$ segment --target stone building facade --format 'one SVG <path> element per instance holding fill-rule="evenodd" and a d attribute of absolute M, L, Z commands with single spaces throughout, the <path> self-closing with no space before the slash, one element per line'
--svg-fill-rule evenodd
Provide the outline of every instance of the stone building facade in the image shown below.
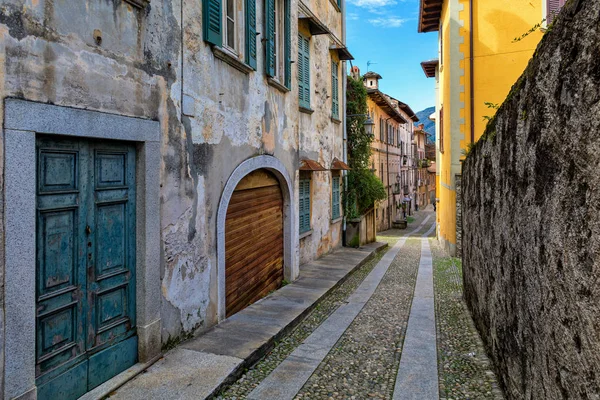
<path fill-rule="evenodd" d="M 0 293 L 2 350 L 1 389 L 4 398 L 75 398 L 132 365 L 148 363 L 160 356 L 162 347 L 209 328 L 278 285 L 296 278 L 304 263 L 341 246 L 343 218 L 339 200 L 345 157 L 344 92 L 345 60 L 352 58 L 344 44 L 344 1 L 323 2 L 295 0 L 227 0 L 223 2 L 192 0 L 97 0 L 70 2 L 51 0 L 0 0 L 0 96 L 2 100 L 0 150 L 0 211 L 0 272 L 4 278 Z M 319 172 L 302 170 L 305 159 L 320 164 Z M 118 357 L 113 369 L 100 368 L 107 357 Z M 250 272 L 239 266 L 252 265 L 255 281 L 242 278 Z M 268 251 L 260 247 L 261 239 L 273 245 Z M 263 221 L 270 237 L 260 236 Z M 253 240 L 235 241 L 245 235 Z"/>
<path fill-rule="evenodd" d="M 370 117 L 374 123 L 371 162 L 373 171 L 382 181 L 387 192 L 387 198 L 376 205 L 376 222 L 377 232 L 392 228 L 392 222 L 403 212 L 400 207 L 405 197 L 412 199 L 414 188 L 414 174 L 413 170 L 414 156 L 412 143 L 413 135 L 413 129 L 411 121 L 418 121 L 417 117 L 407 105 L 380 91 L 379 86 L 380 75 L 373 72 L 367 72 L 363 77 L 363 81 L 367 90 L 367 106 Z M 412 202 L 408 202 L 406 206 L 411 208 Z"/>

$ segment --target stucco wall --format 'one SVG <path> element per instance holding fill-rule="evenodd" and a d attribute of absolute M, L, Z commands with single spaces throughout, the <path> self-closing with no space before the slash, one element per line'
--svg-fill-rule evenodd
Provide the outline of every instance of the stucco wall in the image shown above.
<path fill-rule="evenodd" d="M 498 112 L 497 117 L 464 162 L 462 179 L 463 257 L 465 297 L 475 322 L 498 373 L 500 383 L 509 399 L 597 398 L 600 388 L 600 287 L 597 280 L 600 273 L 600 180 L 597 167 L 600 162 L 600 50 L 600 3 L 592 0 L 568 1 L 555 24 L 542 40 L 533 59 Z"/>
<path fill-rule="evenodd" d="M 297 196 L 297 170 L 301 154 L 313 156 L 329 169 L 333 157 L 343 158 L 342 125 L 331 122 L 331 63 L 330 38 L 326 35 L 313 38 L 311 82 L 314 90 L 312 98 L 313 115 L 303 117 L 302 128 L 299 121 L 296 64 L 292 64 L 292 90 L 287 92 L 269 85 L 264 73 L 264 53 L 260 36 L 257 41 L 258 70 L 245 73 L 216 58 L 213 49 L 202 40 L 201 0 L 151 1 L 147 8 L 137 8 L 123 0 L 58 1 L 54 0 L 0 0 L 0 98 L 14 97 L 28 100 L 157 120 L 161 127 L 161 214 L 162 258 L 161 271 L 163 343 L 209 327 L 218 321 L 216 214 L 223 189 L 235 168 L 248 158 L 263 154 L 275 156 L 286 168 Z M 314 234 L 303 252 L 304 260 L 311 259 L 341 244 L 341 222 L 330 226 L 331 179 L 328 171 L 319 183 L 314 199 L 319 211 L 315 216 Z M 292 60 L 297 58 L 297 0 L 292 0 L 291 30 Z M 329 11 L 324 19 L 341 30 L 341 13 Z M 258 32 L 263 30 L 263 2 L 258 1 L 256 11 Z M 296 263 L 299 255 L 298 237 L 293 235 Z M 0 275 L 4 270 L 0 252 Z M 293 213 L 297 216 L 297 204 L 293 204 Z M 4 175 L 0 169 L 0 185 Z M 340 78 L 345 73 L 340 66 Z"/>
<path fill-rule="evenodd" d="M 298 137 L 299 157 L 318 161 L 324 168 L 329 169 L 334 157 L 343 160 L 343 124 L 332 119 L 332 77 L 331 64 L 333 59 L 340 64 L 338 73 L 340 100 L 340 116 L 344 115 L 341 108 L 342 92 L 341 86 L 343 78 L 347 74 L 338 58 L 336 53 L 329 50 L 333 43 L 329 35 L 320 35 L 310 36 L 308 24 L 301 20 L 298 25 L 299 32 L 310 38 L 310 63 L 311 67 L 310 84 L 311 88 L 310 103 L 312 113 L 298 112 L 297 92 L 293 94 L 295 111 L 298 115 Z M 331 185 L 332 171 L 322 171 L 311 173 L 311 234 L 301 239 L 299 252 L 301 264 L 308 262 L 329 252 L 342 245 L 342 222 L 331 223 L 332 211 L 331 204 L 332 198 Z M 328 1 L 322 3 L 317 10 L 323 13 L 323 7 L 334 9 Z M 297 59 L 297 50 L 293 50 L 292 56 Z M 336 11 L 334 15 L 341 19 L 341 14 Z M 297 81 L 296 74 L 293 81 Z M 294 44 L 293 49 L 298 49 Z"/>

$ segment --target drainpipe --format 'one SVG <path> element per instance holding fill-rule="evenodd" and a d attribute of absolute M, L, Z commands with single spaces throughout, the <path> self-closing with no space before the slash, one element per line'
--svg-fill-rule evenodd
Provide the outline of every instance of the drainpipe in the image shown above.
<path fill-rule="evenodd" d="M 342 99 L 342 111 L 343 119 L 342 117 L 343 140 L 343 162 L 347 164 L 348 163 L 347 156 L 347 129 L 346 106 L 347 75 L 347 65 L 345 60 L 342 63 L 343 68 L 342 91 L 343 94 Z M 345 47 L 346 41 L 345 0 L 341 0 L 341 12 L 342 18 L 341 22 L 342 30 L 342 42 Z M 342 245 L 346 247 L 346 227 L 347 221 L 345 213 L 344 215 L 342 225 Z M 347 170 L 342 171 L 343 176 L 344 192 L 346 191 L 348 181 L 347 176 Z"/>
<path fill-rule="evenodd" d="M 474 119 L 474 58 L 474 50 L 473 46 L 474 42 L 474 28 L 473 23 L 474 17 L 473 4 L 473 0 L 469 0 L 470 16 L 469 15 L 470 45 L 470 123 L 471 127 L 470 132 L 470 140 L 473 144 L 475 140 Z"/>
<path fill-rule="evenodd" d="M 390 177 L 389 154 L 389 128 L 388 121 L 393 118 L 391 116 L 385 120 L 386 132 L 386 162 L 387 172 L 386 176 L 387 176 L 386 182 L 387 190 L 387 201 L 388 199 L 387 210 L 388 228 L 389 230 L 391 225 L 390 208 L 390 191 L 389 193 L 390 188 L 389 183 Z"/>

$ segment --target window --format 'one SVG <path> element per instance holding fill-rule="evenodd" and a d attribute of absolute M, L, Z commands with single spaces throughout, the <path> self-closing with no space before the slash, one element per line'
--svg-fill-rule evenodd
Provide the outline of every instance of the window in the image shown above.
<path fill-rule="evenodd" d="M 341 215 L 340 206 L 340 178 L 341 177 L 337 176 L 332 178 L 332 220 L 338 219 Z"/>
<path fill-rule="evenodd" d="M 298 69 L 299 91 L 299 101 L 300 107 L 310 109 L 310 52 L 309 39 L 301 34 L 298 34 Z"/>
<path fill-rule="evenodd" d="M 558 14 L 566 2 L 566 0 L 546 0 L 546 14 L 545 18 L 547 24 L 551 24 Z"/>
<path fill-rule="evenodd" d="M 332 60 L 332 106 L 332 118 L 339 120 L 339 90 L 338 67 L 338 63 Z"/>
<path fill-rule="evenodd" d="M 384 142 L 384 131 L 383 118 L 380 118 L 380 141 L 383 142 Z"/>
<path fill-rule="evenodd" d="M 311 208 L 310 199 L 310 179 L 301 179 L 299 183 L 299 230 L 301 234 L 310 230 L 310 206 Z"/>
<path fill-rule="evenodd" d="M 291 88 L 291 54 L 290 7 L 290 0 L 265 0 L 265 71 L 268 76 L 283 84 L 289 89 Z"/>
<path fill-rule="evenodd" d="M 226 46 L 233 50 L 236 50 L 235 29 L 235 0 L 224 0 L 225 4 L 225 17 L 224 21 L 226 29 L 224 30 L 225 36 L 225 42 Z"/>
<path fill-rule="evenodd" d="M 256 0 L 203 0 L 203 36 L 205 41 L 219 47 L 224 47 L 230 50 L 231 55 L 237 57 L 241 55 L 246 63 L 252 68 L 256 70 L 256 38 L 257 34 L 256 29 Z M 244 46 L 240 42 L 240 38 L 243 38 Z M 242 8 L 245 12 L 239 12 Z"/>
<path fill-rule="evenodd" d="M 384 165 L 385 164 L 381 163 L 381 169 L 380 174 L 382 183 L 384 183 Z"/>
<path fill-rule="evenodd" d="M 440 119 L 439 134 L 440 138 L 439 139 L 439 150 L 442 154 L 444 151 L 444 126 L 443 111 L 443 107 L 441 107 L 440 110 L 439 121 Z"/>

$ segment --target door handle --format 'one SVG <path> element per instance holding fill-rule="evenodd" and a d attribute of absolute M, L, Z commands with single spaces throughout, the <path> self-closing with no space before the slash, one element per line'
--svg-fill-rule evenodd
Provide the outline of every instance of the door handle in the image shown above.
<path fill-rule="evenodd" d="M 87 225 L 85 230 L 87 235 L 89 235 L 93 232 L 92 231 L 89 225 Z"/>

